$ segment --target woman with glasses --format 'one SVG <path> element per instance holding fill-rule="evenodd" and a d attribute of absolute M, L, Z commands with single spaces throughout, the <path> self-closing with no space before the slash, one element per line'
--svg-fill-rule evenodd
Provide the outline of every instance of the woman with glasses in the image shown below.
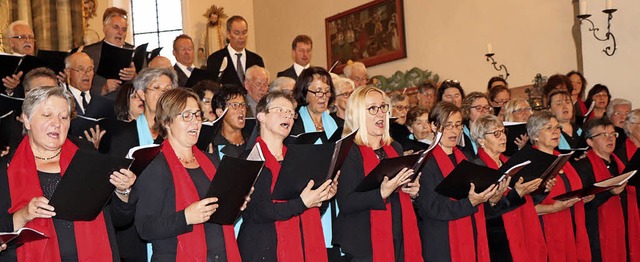
<path fill-rule="evenodd" d="M 456 80 L 444 80 L 441 84 L 437 91 L 437 102 L 443 101 L 453 103 L 456 107 L 461 107 L 462 101 L 465 97 L 464 91 L 460 84 L 460 82 Z"/>
<path fill-rule="evenodd" d="M 433 149 L 432 154 L 421 171 L 422 176 L 419 182 L 421 187 L 415 203 L 417 214 L 421 219 L 419 223 L 422 242 L 422 253 L 425 261 L 490 261 L 487 239 L 484 211 L 482 204 L 488 201 L 498 192 L 498 187 L 494 185 L 479 193 L 475 192 L 475 187 L 472 182 L 468 197 L 460 200 L 455 200 L 439 194 L 435 190 L 436 186 L 442 182 L 461 161 L 468 159 L 457 147 L 457 143 L 462 132 L 463 123 L 462 114 L 456 105 L 446 102 L 441 102 L 436 105 L 430 113 L 429 120 L 434 131 L 442 132 L 442 137 L 438 145 Z"/>
<path fill-rule="evenodd" d="M 265 167 L 257 179 L 251 201 L 242 216 L 243 220 L 238 237 L 238 242 L 243 261 L 327 261 L 327 251 L 325 247 L 323 230 L 320 218 L 320 206 L 334 196 L 337 190 L 338 183 L 330 180 L 324 182 L 317 189 L 311 190 L 315 183 L 311 180 L 297 198 L 286 200 L 276 200 L 272 198 L 272 191 L 278 178 L 282 162 L 286 156 L 287 149 L 283 142 L 288 136 L 293 125 L 296 114 L 292 99 L 288 94 L 277 91 L 268 94 L 259 101 L 256 109 L 260 135 L 256 140 L 255 150 L 260 150 L 265 160 Z"/>
<path fill-rule="evenodd" d="M 348 100 L 355 88 L 354 82 L 350 79 L 342 77 L 334 77 L 333 80 L 336 91 L 335 106 L 336 111 L 330 114 L 336 122 L 339 127 L 344 126 L 345 112 Z"/>
<path fill-rule="evenodd" d="M 320 67 L 311 67 L 302 71 L 296 82 L 294 92 L 294 96 L 298 104 L 298 109 L 299 119 L 296 119 L 291 130 L 291 135 L 313 132 L 323 132 L 327 135 L 320 138 L 323 143 L 333 136 L 335 132 L 341 132 L 338 129 L 343 127 L 337 125 L 336 121 L 329 113 L 328 108 L 336 98 L 334 85 L 330 74 L 324 69 Z"/>
<path fill-rule="evenodd" d="M 553 200 L 554 196 L 582 188 L 581 178 L 571 164 L 567 163 L 557 177 L 551 180 L 545 185 L 545 193 L 533 196 L 536 211 L 541 218 L 542 226 L 547 246 L 548 261 L 590 261 L 589 241 L 586 233 L 584 209 L 583 203 L 592 200 L 592 196 L 581 199 L 576 198 L 563 201 Z M 538 150 L 546 154 L 555 155 L 560 154 L 555 149 L 558 145 L 561 134 L 561 126 L 555 116 L 550 111 L 541 111 L 533 114 L 527 124 L 527 132 L 534 147 L 522 150 Z M 528 151 L 521 152 L 526 155 Z"/>
<path fill-rule="evenodd" d="M 585 118 L 589 120 L 596 118 L 601 118 L 605 115 L 607 107 L 611 99 L 611 95 L 607 86 L 600 84 L 595 84 L 589 91 L 585 102 L 588 107 L 593 103 L 594 107 L 592 112 Z"/>
<path fill-rule="evenodd" d="M 220 127 L 220 130 L 216 130 L 212 145 L 213 153 L 221 159 L 225 155 L 231 156 L 237 158 L 244 154 L 246 150 L 246 145 L 253 130 L 245 130 L 247 106 L 244 97 L 247 91 L 239 86 L 233 85 L 220 89 L 213 97 L 212 105 L 216 115 L 223 117 Z M 227 110 L 226 114 L 222 116 L 225 110 Z"/>
<path fill-rule="evenodd" d="M 492 114 L 493 108 L 489 103 L 489 99 L 485 94 L 478 92 L 472 92 L 467 95 L 463 101 L 461 109 L 464 123 L 462 130 L 463 132 L 462 136 L 463 142 L 459 144 L 460 149 L 469 155 L 475 156 L 477 154 L 478 146 L 476 142 L 471 139 L 469 126 L 473 124 L 475 120 L 484 115 Z"/>
<path fill-rule="evenodd" d="M 196 93 L 200 99 L 200 103 L 203 110 L 203 121 L 208 122 L 213 121 L 217 118 L 212 105 L 212 100 L 215 94 L 221 89 L 220 84 L 210 80 L 202 80 L 192 87 L 194 93 Z"/>
<path fill-rule="evenodd" d="M 490 205 L 484 205 L 487 227 L 487 232 L 491 261 L 534 261 L 547 262 L 547 253 L 542 230 L 534 205 L 532 198 L 529 194 L 538 188 L 542 180 L 538 178 L 525 183 L 522 177 L 518 180 L 513 189 L 509 191 L 503 199 L 503 194 L 507 189 L 511 178 L 503 180 L 502 187 L 493 198 L 489 200 Z M 493 169 L 497 169 L 509 159 L 502 154 L 506 149 L 506 130 L 502 123 L 495 115 L 484 115 L 477 119 L 471 127 L 471 137 L 481 146 L 478 150 L 478 157 L 487 166 Z"/>
<path fill-rule="evenodd" d="M 561 134 L 559 142 L 558 149 L 566 150 L 586 146 L 586 143 L 582 137 L 582 129 L 572 121 L 574 116 L 573 112 L 574 108 L 570 93 L 565 90 L 554 90 L 548 95 L 549 107 L 549 111 L 555 115 L 561 127 Z"/>
<path fill-rule="evenodd" d="M 379 188 L 364 192 L 356 191 L 357 187 L 382 159 L 398 157 L 403 151 L 400 145 L 392 140 L 388 130 L 390 103 L 389 99 L 382 90 L 370 86 L 364 86 L 356 89 L 350 98 L 347 108 L 344 136 L 357 129 L 353 145 L 341 169 L 340 186 L 337 197 L 338 205 L 340 209 L 338 216 L 338 242 L 350 261 L 422 261 L 420 240 L 415 213 L 411 201 L 417 197 L 420 186 L 419 174 L 415 182 L 410 182 L 414 171 L 404 168 L 392 178 L 385 177 Z"/>
<path fill-rule="evenodd" d="M 488 96 L 491 106 L 495 108 L 499 108 L 500 110 L 497 115 L 500 120 L 504 121 L 504 117 L 505 111 L 503 110 L 505 106 L 511 99 L 511 92 L 506 86 L 502 85 L 498 85 L 491 88 L 488 93 Z"/>
<path fill-rule="evenodd" d="M 585 204 L 586 218 L 586 224 L 592 251 L 593 261 L 639 261 L 640 254 L 636 251 L 640 250 L 640 221 L 637 200 L 636 188 L 625 183 L 608 191 L 597 194 L 591 202 Z M 605 118 L 591 120 L 585 124 L 585 131 L 586 141 L 590 148 L 586 157 L 578 161 L 575 165 L 582 178 L 583 186 L 589 186 L 596 182 L 619 175 L 624 171 L 625 165 L 613 152 L 615 148 L 615 141 L 618 134 L 615 130 L 613 124 Z"/>
<path fill-rule="evenodd" d="M 427 148 L 426 144 L 418 142 L 410 138 L 412 134 L 406 123 L 408 111 L 411 109 L 409 97 L 402 93 L 396 92 L 390 96 L 391 109 L 391 116 L 396 119 L 390 123 L 390 134 L 393 140 L 398 142 L 405 151 L 405 154 L 415 151 L 423 150 Z"/>

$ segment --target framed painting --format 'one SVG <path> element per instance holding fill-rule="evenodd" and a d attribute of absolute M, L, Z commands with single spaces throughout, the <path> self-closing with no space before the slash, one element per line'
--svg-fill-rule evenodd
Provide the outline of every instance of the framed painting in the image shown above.
<path fill-rule="evenodd" d="M 406 58 L 406 52 L 404 22 L 403 0 L 377 0 L 340 13 L 325 19 L 328 69 L 332 68 L 337 63 L 332 72 L 340 74 L 349 60 L 363 62 L 367 67 L 396 60 Z"/>

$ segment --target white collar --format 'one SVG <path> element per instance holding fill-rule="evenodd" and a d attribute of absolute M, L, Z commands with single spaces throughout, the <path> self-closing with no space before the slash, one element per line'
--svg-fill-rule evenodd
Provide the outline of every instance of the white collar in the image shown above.
<path fill-rule="evenodd" d="M 233 49 L 229 43 L 227 46 L 227 49 L 231 57 L 235 59 L 238 57 L 234 55 L 237 53 L 241 53 L 242 55 L 242 57 L 246 57 L 246 48 L 245 48 L 240 52 L 236 51 L 234 48 Z"/>
<path fill-rule="evenodd" d="M 297 76 L 299 76 L 303 70 L 308 68 L 310 67 L 310 63 L 305 66 L 300 65 L 294 62 L 293 67 L 295 72 Z"/>

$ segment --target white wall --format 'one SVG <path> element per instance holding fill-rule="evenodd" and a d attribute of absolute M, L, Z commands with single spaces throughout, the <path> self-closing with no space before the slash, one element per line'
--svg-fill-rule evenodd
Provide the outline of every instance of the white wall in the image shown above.
<path fill-rule="evenodd" d="M 443 78 L 459 79 L 467 90 L 484 90 L 489 77 L 500 74 L 484 59 L 486 43 L 491 42 L 498 62 L 506 65 L 510 72 L 509 83 L 513 87 L 531 84 L 536 73 L 547 75 L 567 72 L 577 67 L 576 49 L 571 34 L 573 8 L 570 1 L 546 0 L 466 0 L 444 1 L 404 0 L 404 6 L 407 50 L 407 58 L 369 68 L 371 75 L 382 75 L 389 76 L 398 70 L 407 70 L 416 66 L 439 74 Z M 257 51 L 265 58 L 265 62 L 272 75 L 291 65 L 290 42 L 298 34 L 309 34 L 314 41 L 313 64 L 326 67 L 325 18 L 369 2 L 365 0 L 335 1 L 287 0 L 254 0 L 255 11 Z"/>
<path fill-rule="evenodd" d="M 640 27 L 638 27 L 640 14 L 640 1 L 626 0 L 628 1 L 615 1 L 615 7 L 619 10 L 613 14 L 611 29 L 616 38 L 618 49 L 614 55 L 609 57 L 601 51 L 612 42 L 598 42 L 588 30 L 588 22 L 582 26 L 584 72 L 590 87 L 599 82 L 608 86 L 613 97 L 625 98 L 631 100 L 635 108 L 640 108 L 640 86 L 636 77 L 640 70 L 640 54 L 638 50 L 640 46 Z M 602 31 L 606 31 L 606 15 L 601 12 L 605 5 L 605 1 L 599 1 L 589 0 L 589 12 L 593 14 L 591 19 L 600 30 L 599 37 L 605 36 Z"/>

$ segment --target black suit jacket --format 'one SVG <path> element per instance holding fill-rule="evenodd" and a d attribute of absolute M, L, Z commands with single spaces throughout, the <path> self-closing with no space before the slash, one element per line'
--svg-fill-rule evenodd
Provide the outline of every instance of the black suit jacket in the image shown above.
<path fill-rule="evenodd" d="M 242 86 L 244 85 L 238 76 L 235 65 L 226 46 L 225 48 L 219 50 L 209 56 L 207 60 L 207 68 L 211 74 L 215 76 L 218 82 L 222 84 L 236 84 Z M 245 49 L 246 53 L 246 61 L 245 70 L 255 65 L 265 67 L 263 60 L 259 55 L 250 51 Z M 225 70 L 219 79 L 218 76 L 222 62 L 224 57 L 227 57 L 227 66 Z"/>
<path fill-rule="evenodd" d="M 298 76 L 295 71 L 293 65 L 292 66 L 282 71 L 277 73 L 277 77 L 283 77 L 281 76 L 289 77 L 295 80 L 299 79 L 298 78 Z"/>
<path fill-rule="evenodd" d="M 104 42 L 104 38 L 103 40 L 93 44 L 85 46 L 82 51 L 87 54 L 93 59 L 94 65 L 94 78 L 92 83 L 91 94 L 94 95 L 100 96 L 102 88 L 106 82 L 107 79 L 97 74 L 98 66 L 101 58 L 101 54 L 102 46 Z M 134 48 L 136 47 L 128 43 L 124 43 L 126 48 Z M 115 100 L 115 95 L 114 98 Z"/>
<path fill-rule="evenodd" d="M 174 67 L 173 67 L 177 74 L 178 78 L 178 86 L 181 87 L 186 87 L 186 85 L 188 78 L 189 78 L 181 68 L 176 64 L 174 64 Z"/>
<path fill-rule="evenodd" d="M 86 109 L 84 113 L 80 107 L 81 106 L 76 106 L 76 114 L 98 119 L 101 118 L 115 119 L 114 102 L 102 96 L 92 94 L 91 100 Z M 83 136 L 84 126 L 78 123 L 77 118 L 73 120 L 72 119 L 70 128 L 69 133 L 74 136 Z M 76 105 L 81 104 L 81 101 L 76 101 Z M 101 126 L 102 129 L 106 127 Z"/>

